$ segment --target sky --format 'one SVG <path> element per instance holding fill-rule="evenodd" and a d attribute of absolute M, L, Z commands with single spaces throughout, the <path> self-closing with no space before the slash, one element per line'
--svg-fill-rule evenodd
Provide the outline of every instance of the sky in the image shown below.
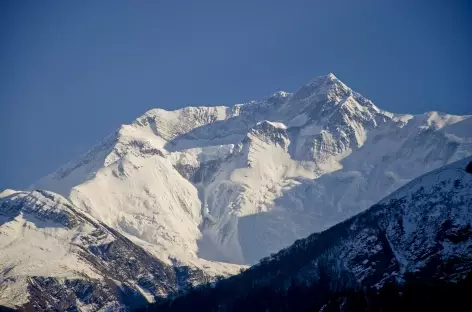
<path fill-rule="evenodd" d="M 472 5 L 471 1 L 411 0 L 363 0 L 283 1 L 279 0 L 125 1 L 118 0 L 84 1 L 19 1 L 7 0 L 0 3 L 0 188 L 25 189 L 36 180 L 82 154 L 122 124 L 130 122 L 151 108 L 175 109 L 191 105 L 229 105 L 263 98 L 279 90 L 294 91 L 313 78 L 332 72 L 345 83 L 371 100 L 382 109 L 400 113 L 419 113 L 436 110 L 457 114 L 472 114 L 472 105 L 469 100 L 472 78 L 469 73 L 472 68 Z"/>

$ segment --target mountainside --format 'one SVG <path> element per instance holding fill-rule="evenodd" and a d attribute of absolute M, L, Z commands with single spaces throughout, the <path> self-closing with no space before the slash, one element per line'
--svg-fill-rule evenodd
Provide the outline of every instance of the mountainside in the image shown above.
<path fill-rule="evenodd" d="M 168 264 L 173 257 L 182 261 L 199 263 L 203 259 L 241 264 L 251 264 L 313 232 L 323 230 L 365 209 L 417 176 L 472 154 L 471 118 L 434 112 L 418 115 L 398 115 L 381 110 L 370 101 L 353 91 L 333 75 L 329 74 L 313 80 L 294 93 L 278 92 L 263 100 L 229 106 L 203 107 L 188 107 L 174 111 L 155 109 L 149 111 L 129 125 L 124 125 L 83 156 L 37 182 L 30 188 L 51 190 L 69 198 L 72 203 L 148 250 Z"/>
<path fill-rule="evenodd" d="M 261 262 L 243 274 L 222 283 L 223 287 L 238 296 L 256 284 L 284 289 L 295 280 L 332 290 L 378 284 L 391 280 L 400 280 L 409 272 L 453 279 L 470 270 L 470 175 L 463 171 L 472 151 L 472 117 L 433 112 L 417 115 L 400 115 L 383 111 L 330 74 L 313 80 L 294 93 L 278 92 L 262 100 L 230 106 L 188 107 L 173 111 L 153 109 L 129 124 L 121 127 L 84 155 L 33 184 L 30 191 L 5 190 L 0 196 L 0 305 L 27 309 L 86 310 L 92 311 L 136 308 L 156 299 L 186 291 L 196 285 L 238 273 L 263 258 Z M 408 184 L 414 178 L 460 159 L 465 159 L 421 177 Z M 309 235 L 272 257 L 266 257 Z M 217 295 L 225 301 L 236 298 Z M 394 190 L 394 194 L 374 205 Z M 373 205 L 366 213 L 358 214 Z"/>
<path fill-rule="evenodd" d="M 197 268 L 179 264 L 169 265 L 157 259 L 113 229 L 83 212 L 61 196 L 45 191 L 21 192 L 6 190 L 0 194 L 0 305 L 35 310 L 75 311 L 76 309 L 91 311 L 102 309 L 115 311 L 139 307 L 153 301 L 155 297 L 162 297 L 188 287 L 191 284 L 197 284 L 211 281 L 214 277 Z"/>
<path fill-rule="evenodd" d="M 414 293 L 411 284 L 426 285 L 432 281 L 457 282 L 469 277 L 469 286 L 472 269 L 472 156 L 428 173 L 412 181 L 367 210 L 321 233 L 316 233 L 269 257 L 262 259 L 260 263 L 235 276 L 220 282 L 214 287 L 203 287 L 173 301 L 165 302 L 150 308 L 160 311 L 187 311 L 189 307 L 198 305 L 200 311 L 286 311 L 313 309 L 320 309 L 334 294 L 347 291 L 383 288 L 390 283 L 401 285 L 407 282 L 409 294 Z M 346 311 L 355 310 L 342 306 L 343 300 L 331 302 L 328 309 Z M 352 297 L 343 297 L 353 304 Z M 407 300 L 399 294 L 398 300 Z"/>

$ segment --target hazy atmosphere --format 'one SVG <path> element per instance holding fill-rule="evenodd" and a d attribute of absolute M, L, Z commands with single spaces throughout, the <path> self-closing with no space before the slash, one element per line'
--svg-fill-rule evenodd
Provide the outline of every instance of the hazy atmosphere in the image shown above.
<path fill-rule="evenodd" d="M 469 95 L 472 46 L 470 39 L 470 1 L 183 1 L 2 1 L 0 6 L 0 129 L 3 146 L 0 156 L 0 188 L 21 189 L 73 158 L 80 155 L 123 123 L 127 123 L 151 108 L 173 109 L 191 105 L 228 105 L 262 98 L 278 90 L 294 91 L 314 77 L 332 72 L 343 81 L 384 109 L 394 112 L 418 113 L 435 110 L 459 114 L 472 114 Z"/>

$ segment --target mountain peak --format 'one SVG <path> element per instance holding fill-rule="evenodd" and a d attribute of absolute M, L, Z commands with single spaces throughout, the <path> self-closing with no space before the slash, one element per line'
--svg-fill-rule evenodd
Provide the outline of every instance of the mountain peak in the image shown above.
<path fill-rule="evenodd" d="M 333 74 L 329 72 L 329 74 L 315 78 L 310 81 L 299 89 L 293 96 L 298 100 L 304 100 L 312 97 L 313 96 L 317 97 L 324 94 L 324 98 L 331 98 L 335 97 L 340 98 L 350 95 L 352 91 L 349 87 L 342 82 Z"/>
<path fill-rule="evenodd" d="M 332 83 L 340 83 L 344 84 L 332 73 L 330 71 L 330 73 L 314 78 L 307 84 L 311 85 L 313 84 Z"/>
<path fill-rule="evenodd" d="M 330 72 L 331 73 L 329 73 L 325 76 L 321 76 L 324 77 L 326 78 L 324 79 L 333 80 L 338 80 L 338 79 L 334 74 Z"/>
<path fill-rule="evenodd" d="M 319 230 L 365 208 L 419 174 L 471 153 L 469 142 L 470 132 L 466 126 L 454 129 L 455 138 L 445 132 L 411 131 L 425 122 L 418 116 L 413 116 L 409 128 L 395 121 L 400 118 L 375 108 L 374 104 L 349 88 L 332 73 L 310 81 L 293 94 L 280 91 L 273 96 L 258 101 L 230 106 L 189 107 L 171 111 L 155 109 L 138 118 L 133 124 L 121 128 L 118 134 L 80 159 L 41 181 L 34 187 L 56 191 L 70 197 L 73 203 L 104 222 L 152 246 L 164 246 L 160 255 L 194 259 L 199 252 L 207 260 L 223 260 L 243 264 L 253 263 L 260 258 L 315 230 Z M 200 221 L 208 217 L 201 212 L 206 205 L 214 224 L 200 227 Z M 273 237 L 271 229 L 282 234 L 265 242 L 265 237 Z M 300 217 L 291 208 L 305 212 L 306 219 Z M 426 123 L 427 129 L 434 129 L 432 123 Z M 272 211 L 266 215 L 257 215 L 262 211 Z M 337 187 L 344 182 L 348 187 Z M 254 242 L 254 236 L 262 238 Z"/>
<path fill-rule="evenodd" d="M 270 97 L 282 98 L 285 98 L 289 96 L 291 93 L 284 91 L 280 90 L 276 92 Z"/>

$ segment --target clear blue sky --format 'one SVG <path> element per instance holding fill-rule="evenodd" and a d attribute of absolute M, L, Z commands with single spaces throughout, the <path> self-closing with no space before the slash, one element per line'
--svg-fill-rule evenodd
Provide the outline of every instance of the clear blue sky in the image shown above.
<path fill-rule="evenodd" d="M 470 101 L 472 60 L 472 22 L 470 1 L 439 0 L 367 1 L 360 0 L 286 1 L 271 0 L 203 1 L 21 1 L 5 0 L 0 2 L 0 188 L 25 188 L 32 182 L 85 151 L 120 125 L 131 121 L 147 110 L 154 107 L 173 109 L 189 105 L 233 104 L 261 98 L 278 90 L 294 91 L 313 77 L 333 72 L 342 80 L 387 111 L 416 113 L 437 110 L 460 114 L 472 114 Z"/>

